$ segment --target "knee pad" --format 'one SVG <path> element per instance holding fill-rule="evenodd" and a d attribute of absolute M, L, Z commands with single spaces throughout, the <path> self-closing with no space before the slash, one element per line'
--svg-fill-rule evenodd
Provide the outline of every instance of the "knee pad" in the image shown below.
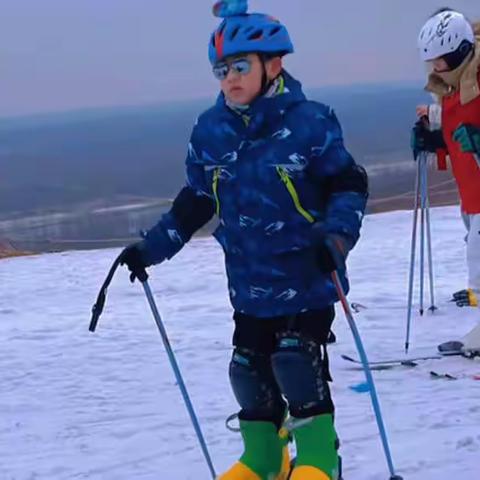
<path fill-rule="evenodd" d="M 265 355 L 260 355 L 245 349 L 236 349 L 233 354 L 229 369 L 230 380 L 234 394 L 242 410 L 238 416 L 244 420 L 257 420 L 272 421 L 279 428 L 283 421 L 286 410 L 286 405 L 283 399 L 273 373 L 269 357 Z"/>
<path fill-rule="evenodd" d="M 297 333 L 288 332 L 280 335 L 278 347 L 272 358 L 272 365 L 275 377 L 281 391 L 288 401 L 291 415 L 297 418 L 304 418 L 320 414 L 333 413 L 334 408 L 332 402 L 328 383 L 329 375 L 326 354 L 322 354 L 322 345 Z"/>

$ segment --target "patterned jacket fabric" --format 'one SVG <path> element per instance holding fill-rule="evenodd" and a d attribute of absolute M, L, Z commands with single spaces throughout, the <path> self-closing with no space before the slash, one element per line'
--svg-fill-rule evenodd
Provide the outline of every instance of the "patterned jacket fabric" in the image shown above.
<path fill-rule="evenodd" d="M 222 93 L 215 105 L 200 116 L 193 130 L 186 163 L 187 185 L 182 194 L 186 199 L 177 203 L 147 235 L 144 242 L 144 257 L 149 264 L 158 263 L 178 252 L 200 226 L 208 221 L 214 212 L 219 216 L 219 225 L 214 235 L 224 250 L 231 302 L 236 311 L 258 317 L 291 315 L 308 310 L 325 308 L 338 300 L 334 286 L 329 276 L 320 272 L 315 260 L 315 241 L 314 230 L 343 235 L 355 244 L 358 239 L 368 195 L 366 174 L 344 147 L 342 130 L 332 109 L 322 104 L 307 100 L 298 81 L 283 71 L 285 87 L 282 93 L 270 98 L 260 96 L 242 116 L 227 106 Z M 347 272 L 340 272 L 344 286 L 348 290 Z"/>

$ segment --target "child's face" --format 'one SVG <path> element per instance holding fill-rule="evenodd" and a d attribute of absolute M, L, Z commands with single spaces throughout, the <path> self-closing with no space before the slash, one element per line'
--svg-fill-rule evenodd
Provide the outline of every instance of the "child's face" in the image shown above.
<path fill-rule="evenodd" d="M 262 82 L 264 71 L 262 62 L 257 54 L 248 54 L 228 58 L 223 62 L 224 68 L 228 68 L 228 72 L 225 78 L 220 81 L 222 91 L 227 99 L 232 103 L 239 105 L 248 105 L 260 94 L 262 87 Z M 265 68 L 268 80 L 271 80 L 280 74 L 281 70 L 281 58 L 276 58 L 265 62 Z"/>

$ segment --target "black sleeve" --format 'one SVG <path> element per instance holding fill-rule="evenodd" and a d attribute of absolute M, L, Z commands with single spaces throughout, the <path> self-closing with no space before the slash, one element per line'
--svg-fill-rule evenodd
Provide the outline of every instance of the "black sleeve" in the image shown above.
<path fill-rule="evenodd" d="M 170 213 L 174 218 L 181 235 L 185 242 L 189 240 L 194 234 L 197 231 L 209 222 L 212 218 L 215 212 L 215 204 L 213 200 L 206 195 L 197 192 L 189 186 L 185 186 L 178 194 L 173 203 Z"/>
<path fill-rule="evenodd" d="M 323 186 L 325 190 L 325 195 L 327 199 L 336 193 L 351 192 L 359 194 L 366 199 L 369 195 L 369 184 L 367 172 L 362 166 L 353 162 L 346 168 L 334 175 L 326 178 Z"/>

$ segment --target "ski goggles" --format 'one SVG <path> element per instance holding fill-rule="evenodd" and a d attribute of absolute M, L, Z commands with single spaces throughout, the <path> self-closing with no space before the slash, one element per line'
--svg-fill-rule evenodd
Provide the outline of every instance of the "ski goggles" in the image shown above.
<path fill-rule="evenodd" d="M 233 60 L 229 62 L 219 62 L 213 66 L 213 73 L 216 79 L 222 81 L 226 79 L 228 75 L 231 70 L 243 76 L 247 75 L 251 72 L 252 68 L 252 61 L 245 57 L 241 57 Z"/>

